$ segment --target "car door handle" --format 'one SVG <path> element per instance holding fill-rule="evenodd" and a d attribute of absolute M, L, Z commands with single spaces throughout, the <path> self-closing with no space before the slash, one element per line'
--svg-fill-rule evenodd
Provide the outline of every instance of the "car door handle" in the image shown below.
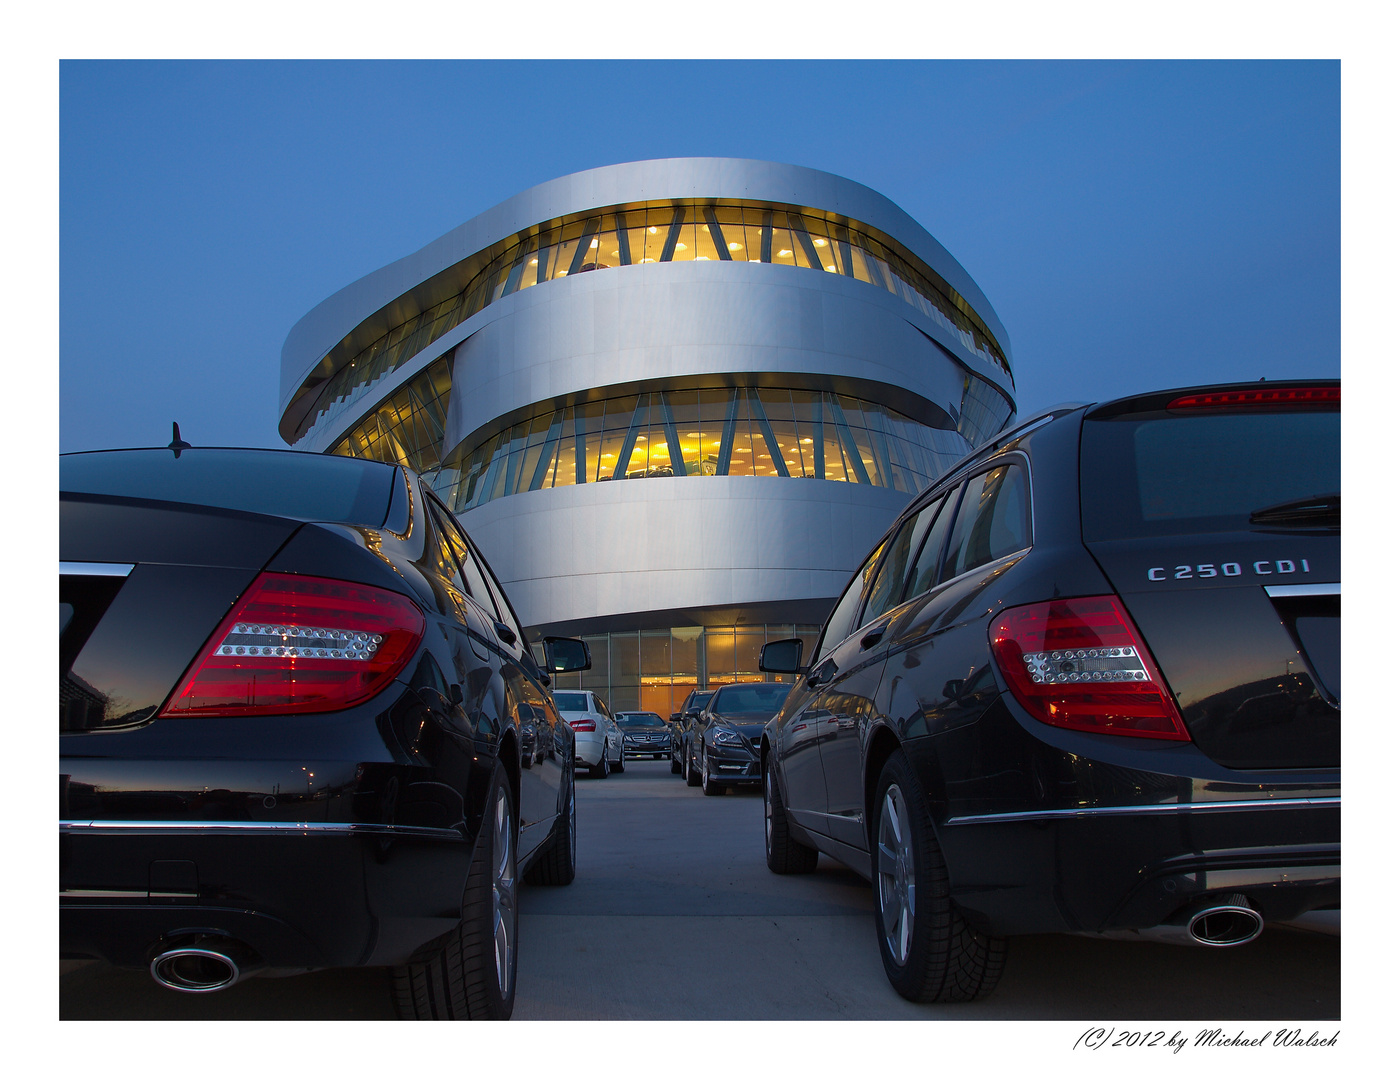
<path fill-rule="evenodd" d="M 884 635 L 886 627 L 883 625 L 868 632 L 861 640 L 861 647 L 862 651 L 870 649 L 881 641 Z"/>
<path fill-rule="evenodd" d="M 516 634 L 506 625 L 499 621 L 494 621 L 494 628 L 497 635 L 506 645 L 512 646 L 517 642 Z"/>

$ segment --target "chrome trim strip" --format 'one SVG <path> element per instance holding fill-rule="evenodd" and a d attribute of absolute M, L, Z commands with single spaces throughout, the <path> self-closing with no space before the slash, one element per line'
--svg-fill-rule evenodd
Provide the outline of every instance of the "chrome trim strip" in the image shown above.
<path fill-rule="evenodd" d="M 196 833 L 206 835 L 308 834 L 329 835 L 371 835 L 464 841 L 464 835 L 456 829 L 446 828 L 363 823 L 261 822 L 213 821 L 122 821 L 100 820 L 60 820 L 60 832 L 122 834 Z"/>
<path fill-rule="evenodd" d="M 135 564 L 96 562 L 71 562 L 59 561 L 59 575 L 123 577 L 128 576 L 134 568 Z"/>
<path fill-rule="evenodd" d="M 1340 583 L 1310 583 L 1306 584 L 1274 585 L 1263 586 L 1268 597 L 1291 597 L 1340 596 Z"/>
<path fill-rule="evenodd" d="M 184 895 L 195 896 L 198 894 L 178 894 L 150 893 L 146 890 L 112 890 L 90 889 L 61 889 L 59 895 L 60 899 L 146 899 L 151 896 Z"/>
<path fill-rule="evenodd" d="M 1077 819 L 1090 817 L 1136 815 L 1155 815 L 1181 813 L 1212 813 L 1265 809 L 1340 808 L 1341 797 L 1217 801 L 1208 803 L 1188 803 L 1094 807 L 962 816 L 948 819 L 946 825 L 956 825 L 990 823 L 1008 823 L 1021 821 Z"/>

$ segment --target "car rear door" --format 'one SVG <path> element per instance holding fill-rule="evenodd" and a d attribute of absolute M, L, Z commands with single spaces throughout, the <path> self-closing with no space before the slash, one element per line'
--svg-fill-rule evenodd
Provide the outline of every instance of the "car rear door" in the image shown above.
<path fill-rule="evenodd" d="M 1086 415 L 1081 436 L 1081 505 L 1085 542 L 1120 596 L 1169 684 L 1194 743 L 1217 762 L 1233 768 L 1330 768 L 1340 764 L 1340 385 L 1255 384 L 1209 393 L 1158 395 L 1110 405 Z"/>

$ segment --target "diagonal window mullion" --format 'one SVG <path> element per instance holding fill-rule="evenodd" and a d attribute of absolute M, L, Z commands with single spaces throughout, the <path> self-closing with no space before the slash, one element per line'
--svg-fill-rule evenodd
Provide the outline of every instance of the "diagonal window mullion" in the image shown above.
<path fill-rule="evenodd" d="M 619 212 L 615 215 L 617 235 L 619 243 L 619 257 L 620 265 L 632 265 L 630 246 L 630 238 L 626 227 L 625 216 L 623 212 Z"/>
<path fill-rule="evenodd" d="M 713 206 L 706 206 L 704 212 L 719 259 L 723 261 L 733 261 L 730 253 L 721 227 Z"/>
<path fill-rule="evenodd" d="M 859 482 L 869 485 L 871 482 L 843 411 L 834 393 L 826 395 L 832 410 L 839 438 Z"/>
<path fill-rule="evenodd" d="M 789 214 L 789 221 L 792 232 L 803 249 L 813 269 L 823 270 L 824 266 L 813 243 L 812 239 L 800 217 L 794 214 Z"/>
<path fill-rule="evenodd" d="M 663 391 L 658 393 L 661 403 L 663 423 L 674 475 L 681 476 L 686 476 L 687 472 L 683 457 L 683 453 L 667 393 Z"/>
<path fill-rule="evenodd" d="M 568 273 L 572 275 L 578 273 L 590 248 L 590 242 L 599 230 L 600 218 L 591 218 L 586 221 L 583 232 L 574 253 Z"/>
<path fill-rule="evenodd" d="M 626 473 L 641 425 L 645 422 L 649 409 L 649 394 L 639 394 L 628 430 L 621 446 L 612 477 L 615 480 L 624 478 Z"/>
<path fill-rule="evenodd" d="M 720 476 L 728 476 L 734 443 L 737 414 L 740 393 L 739 389 L 733 389 L 731 394 L 725 418 L 715 475 Z"/>
<path fill-rule="evenodd" d="M 660 261 L 665 262 L 672 261 L 681 230 L 685 222 L 685 207 L 676 205 L 673 218 L 663 249 Z"/>
<path fill-rule="evenodd" d="M 574 414 L 575 450 L 575 483 L 580 485 L 587 482 L 586 441 L 586 421 L 584 409 L 581 403 L 573 406 Z"/>
<path fill-rule="evenodd" d="M 772 210 L 764 211 L 763 217 L 760 258 L 763 263 L 772 263 L 772 247 L 773 215 Z"/>
<path fill-rule="evenodd" d="M 508 274 L 505 286 L 502 292 L 502 296 L 510 295 L 518 290 L 527 261 L 528 252 L 528 243 L 522 242 Z"/>
<path fill-rule="evenodd" d="M 530 483 L 529 490 L 533 491 L 541 488 L 548 471 L 548 467 L 557 452 L 557 448 L 563 424 L 563 410 L 556 410 L 552 418 L 551 423 Z"/>
<path fill-rule="evenodd" d="M 777 473 L 782 477 L 790 477 L 786 463 L 756 389 L 750 388 L 749 397 L 751 416 L 759 421 L 760 429 Z"/>
<path fill-rule="evenodd" d="M 818 479 L 825 479 L 825 451 L 823 423 L 822 393 L 813 394 L 812 406 L 814 477 Z"/>

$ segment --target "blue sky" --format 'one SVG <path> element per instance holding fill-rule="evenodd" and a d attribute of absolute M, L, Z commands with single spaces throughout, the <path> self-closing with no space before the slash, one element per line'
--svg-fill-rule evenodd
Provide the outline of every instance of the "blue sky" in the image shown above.
<path fill-rule="evenodd" d="M 1094 400 L 1159 387 L 1221 380 L 1340 375 L 1340 67 L 1335 61 L 1169 62 L 792 61 L 674 62 L 63 62 L 60 67 L 60 450 L 166 443 L 173 419 L 194 444 L 281 445 L 276 433 L 279 350 L 290 327 L 321 299 L 528 186 L 574 171 L 627 160 L 690 155 L 753 157 L 824 169 L 866 184 L 894 200 L 938 238 L 980 284 L 1009 332 L 1022 413 L 1064 400 Z"/>

